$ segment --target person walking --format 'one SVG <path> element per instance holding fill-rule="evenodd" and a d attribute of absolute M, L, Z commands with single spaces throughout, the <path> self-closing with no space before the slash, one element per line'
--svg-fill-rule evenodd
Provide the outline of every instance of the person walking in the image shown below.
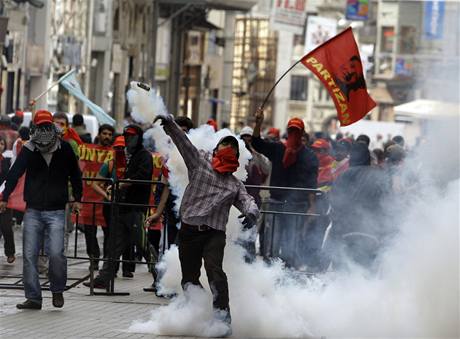
<path fill-rule="evenodd" d="M 94 270 L 98 270 L 99 264 L 98 260 L 100 257 L 101 253 L 97 237 L 97 225 L 87 224 L 80 224 L 79 227 L 84 230 L 86 244 L 86 248 L 88 256 L 96 260 L 92 261 L 90 265 Z M 115 132 L 114 128 L 110 125 L 104 124 L 99 127 L 97 138 L 97 145 L 104 149 L 108 149 L 112 146 L 113 136 Z M 103 197 L 105 197 L 105 191 L 102 191 L 103 195 L 97 188 L 105 182 L 93 181 L 91 187 L 85 187 L 85 189 L 92 189 L 98 193 Z M 107 219 L 106 221 L 106 225 L 102 227 L 104 234 L 104 249 L 103 254 L 106 258 L 106 247 Z M 87 208 L 92 211 L 94 207 L 91 203 L 83 206 L 83 209 Z M 108 166 L 104 163 L 100 168 Z M 124 148 L 124 139 L 123 141 L 122 152 Z M 96 178 L 101 178 L 101 176 L 96 176 Z M 106 208 L 105 204 L 102 209 Z"/>
<path fill-rule="evenodd" d="M 7 258 L 7 262 L 11 264 L 15 261 L 15 251 L 14 234 L 12 226 L 12 209 L 6 209 L 5 212 L 0 214 L 0 238 L 3 237 L 4 239 L 4 251 Z M 4 158 L 3 153 L 6 149 L 6 140 L 0 136 L 0 185 L 3 183 L 7 176 L 11 163 L 10 158 Z"/>
<path fill-rule="evenodd" d="M 219 141 L 213 152 L 198 151 L 171 116 L 158 116 L 157 119 L 161 120 L 165 131 L 171 138 L 183 158 L 188 170 L 189 183 L 186 187 L 180 208 L 181 226 L 178 237 L 179 243 L 179 256 L 182 274 L 181 285 L 185 291 L 190 285 L 201 286 L 200 279 L 200 271 L 203 260 L 213 298 L 214 313 L 216 318 L 228 324 L 227 336 L 231 334 L 231 320 L 227 277 L 222 267 L 226 237 L 226 227 L 231 206 L 236 206 L 245 217 L 244 225 L 255 225 L 259 215 L 259 211 L 253 197 L 248 194 L 242 182 L 233 175 L 239 166 L 239 145 L 237 139 L 232 136 L 226 136 Z"/>
<path fill-rule="evenodd" d="M 81 206 L 82 184 L 81 173 L 77 159 L 70 145 L 59 138 L 59 132 L 53 123 L 51 112 L 40 110 L 35 113 L 33 121 L 34 125 L 31 131 L 31 140 L 26 143 L 7 176 L 2 199 L 0 203 L 0 211 L 4 212 L 10 195 L 13 191 L 20 177 L 26 172 L 24 199 L 26 203 L 26 211 L 24 217 L 23 242 L 23 278 L 26 301 L 17 305 L 17 309 L 42 309 L 42 297 L 37 265 L 40 248 L 44 239 L 46 253 L 49 257 L 49 277 L 53 306 L 61 308 L 64 304 L 63 292 L 66 286 L 67 276 L 67 260 L 64 254 L 65 209 L 69 197 L 68 190 L 70 180 L 75 200 L 72 207 L 77 214 Z"/>

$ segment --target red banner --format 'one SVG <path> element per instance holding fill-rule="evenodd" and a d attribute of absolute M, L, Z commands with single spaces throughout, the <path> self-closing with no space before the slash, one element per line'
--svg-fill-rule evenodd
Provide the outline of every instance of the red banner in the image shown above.
<path fill-rule="evenodd" d="M 113 152 L 112 148 L 89 144 L 79 145 L 79 150 L 80 166 L 83 177 L 92 178 L 96 177 L 102 165 L 113 158 Z M 79 223 L 87 225 L 97 225 L 106 226 L 102 210 L 102 204 L 96 204 L 98 205 L 83 202 L 103 202 L 103 197 L 93 190 L 92 185 L 94 181 L 84 180 L 83 185 L 82 208 L 79 217 Z"/>
<path fill-rule="evenodd" d="M 303 57 L 301 61 L 305 66 L 315 74 L 327 89 L 334 102 L 338 114 L 338 118 L 342 126 L 347 126 L 361 119 L 371 110 L 377 105 L 368 94 L 363 72 L 363 69 L 359 54 L 358 48 L 353 35 L 352 29 L 348 28 L 334 37 L 324 43 Z"/>

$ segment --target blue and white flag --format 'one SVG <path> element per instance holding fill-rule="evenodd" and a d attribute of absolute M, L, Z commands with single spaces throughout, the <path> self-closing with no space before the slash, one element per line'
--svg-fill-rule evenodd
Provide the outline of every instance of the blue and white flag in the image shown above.
<path fill-rule="evenodd" d="M 63 86 L 68 90 L 70 94 L 82 101 L 91 111 L 97 119 L 100 124 L 108 124 L 114 126 L 116 122 L 112 117 L 105 112 L 102 108 L 91 101 L 85 96 L 75 76 L 75 72 L 69 72 L 61 78 L 60 83 Z"/>

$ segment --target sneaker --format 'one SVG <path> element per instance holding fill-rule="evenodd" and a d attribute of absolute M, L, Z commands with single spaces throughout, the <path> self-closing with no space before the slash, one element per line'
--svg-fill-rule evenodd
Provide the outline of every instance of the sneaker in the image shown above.
<path fill-rule="evenodd" d="M 54 307 L 58 308 L 62 308 L 64 304 L 63 292 L 60 293 L 52 293 L 52 303 Z"/>
<path fill-rule="evenodd" d="M 7 259 L 7 263 L 11 264 L 15 261 L 16 257 L 14 255 L 12 256 L 8 256 Z"/>
<path fill-rule="evenodd" d="M 126 278 L 133 278 L 134 276 L 132 272 L 126 271 L 122 273 L 122 276 Z"/>
<path fill-rule="evenodd" d="M 24 302 L 16 305 L 17 309 L 28 309 L 37 310 L 41 310 L 43 304 L 35 302 L 31 300 L 28 299 Z"/>
<path fill-rule="evenodd" d="M 95 278 L 93 282 L 93 288 L 100 289 L 107 289 L 108 285 L 103 280 L 99 278 Z M 84 282 L 83 285 L 87 287 L 91 287 L 91 284 L 89 280 L 88 282 Z"/>

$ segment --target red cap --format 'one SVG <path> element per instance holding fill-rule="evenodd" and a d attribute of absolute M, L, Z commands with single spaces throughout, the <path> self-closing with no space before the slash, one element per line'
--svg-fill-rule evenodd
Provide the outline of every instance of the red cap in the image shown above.
<path fill-rule="evenodd" d="M 113 142 L 113 147 L 125 147 L 125 140 L 124 136 L 118 136 L 117 138 L 116 136 L 114 143 Z"/>
<path fill-rule="evenodd" d="M 302 130 L 303 132 L 305 128 L 304 123 L 300 118 L 293 118 L 289 120 L 288 125 L 288 129 L 291 128 L 296 128 Z"/>
<path fill-rule="evenodd" d="M 216 133 L 218 129 L 218 127 L 217 122 L 215 120 L 211 119 L 210 118 L 207 122 L 207 124 L 212 126 L 214 129 Z"/>
<path fill-rule="evenodd" d="M 311 147 L 313 148 L 320 149 L 327 149 L 327 150 L 331 148 L 331 147 L 330 143 L 326 140 L 324 139 L 317 139 L 312 145 Z"/>
<path fill-rule="evenodd" d="M 19 110 L 16 110 L 15 115 L 21 118 L 25 117 L 24 116 L 24 112 Z"/>
<path fill-rule="evenodd" d="M 276 136 L 278 139 L 280 136 L 280 130 L 276 128 L 273 127 L 268 130 L 268 134 L 270 134 Z"/>
<path fill-rule="evenodd" d="M 131 135 L 137 135 L 138 133 L 138 132 L 135 128 L 131 127 L 127 127 L 126 129 L 125 127 L 124 134 Z"/>
<path fill-rule="evenodd" d="M 52 114 L 48 111 L 44 110 L 40 110 L 35 113 L 35 115 L 33 121 L 35 125 L 38 125 L 46 123 L 53 123 L 53 119 Z"/>

